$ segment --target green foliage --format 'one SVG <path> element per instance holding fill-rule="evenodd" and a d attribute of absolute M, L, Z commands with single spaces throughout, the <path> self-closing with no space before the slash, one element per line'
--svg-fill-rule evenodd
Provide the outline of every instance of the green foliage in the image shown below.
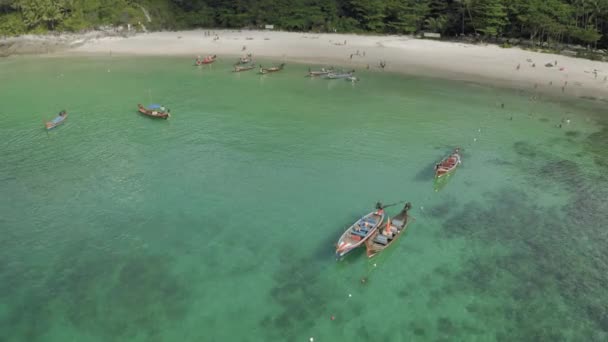
<path fill-rule="evenodd" d="M 497 36 L 503 32 L 503 28 L 507 25 L 506 16 L 507 14 L 504 6 L 501 0 L 475 0 L 472 4 L 471 13 L 472 11 L 473 22 L 476 29 L 488 36 Z"/>
<path fill-rule="evenodd" d="M 259 28 L 266 24 L 272 24 L 279 29 L 298 31 L 360 32 L 410 34 L 424 30 L 440 33 L 444 36 L 481 33 L 486 36 L 516 38 L 528 40 L 539 46 L 545 46 L 549 43 L 571 43 L 604 48 L 608 47 L 608 0 L 0 0 L 0 34 L 13 35 L 29 32 L 43 33 L 48 30 L 77 31 L 95 28 L 104 25 L 145 25 L 148 30 L 173 29 L 185 29 L 198 27 Z M 143 12 L 149 13 L 150 21 Z"/>
<path fill-rule="evenodd" d="M 385 25 L 384 19 L 385 17 L 385 9 L 391 5 L 396 6 L 393 3 L 398 2 L 398 0 L 392 1 L 393 2 L 387 6 L 383 0 L 350 0 L 349 4 L 350 10 L 353 14 L 353 18 L 358 21 L 363 29 L 374 32 L 381 32 Z"/>
<path fill-rule="evenodd" d="M 11 36 L 23 34 L 27 31 L 27 27 L 25 24 L 23 19 L 20 14 L 15 12 L 16 13 L 11 13 L 3 15 L 0 15 L 0 35 L 6 35 Z"/>
<path fill-rule="evenodd" d="M 16 0 L 13 5 L 20 10 L 25 24 L 29 27 L 35 27 L 39 25 L 46 25 L 49 29 L 54 29 L 56 24 L 62 20 L 66 16 L 66 12 L 68 8 L 68 0 Z"/>
<path fill-rule="evenodd" d="M 387 27 L 389 32 L 400 33 L 413 33 L 421 30 L 425 20 L 425 18 L 429 13 L 428 1 L 412 0 L 391 0 L 387 2 L 386 12 L 387 10 Z"/>
<path fill-rule="evenodd" d="M 441 16 L 427 18 L 425 21 L 425 29 L 430 31 L 433 32 L 440 33 L 444 33 L 446 28 L 447 23 L 448 21 L 447 16 L 439 15 Z"/>

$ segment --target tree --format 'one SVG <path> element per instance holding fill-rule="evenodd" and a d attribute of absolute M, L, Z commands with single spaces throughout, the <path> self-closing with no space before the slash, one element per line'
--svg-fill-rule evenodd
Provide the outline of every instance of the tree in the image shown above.
<path fill-rule="evenodd" d="M 413 33 L 421 30 L 424 23 L 424 19 L 429 13 L 428 0 L 392 0 L 387 2 L 386 7 L 386 25 L 390 32 L 399 33 Z"/>
<path fill-rule="evenodd" d="M 488 36 L 497 36 L 502 34 L 503 29 L 507 23 L 506 18 L 507 14 L 504 6 L 501 0 L 475 0 L 471 9 L 474 24 L 477 30 Z"/>
<path fill-rule="evenodd" d="M 40 24 L 47 25 L 49 29 L 54 29 L 57 23 L 61 21 L 65 16 L 68 5 L 68 0 L 16 0 L 14 4 L 21 12 L 25 23 L 30 27 L 34 27 Z"/>
<path fill-rule="evenodd" d="M 385 10 L 386 6 L 383 0 L 349 0 L 348 7 L 349 11 L 352 15 L 360 24 L 363 29 L 375 32 L 381 32 L 385 25 L 384 21 L 385 15 Z"/>

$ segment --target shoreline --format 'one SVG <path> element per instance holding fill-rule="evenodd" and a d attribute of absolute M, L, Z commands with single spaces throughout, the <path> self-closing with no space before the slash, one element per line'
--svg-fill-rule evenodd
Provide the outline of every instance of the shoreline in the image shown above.
<path fill-rule="evenodd" d="M 140 33 L 126 37 L 113 33 L 90 33 L 83 35 L 75 35 L 62 46 L 42 56 L 188 56 L 193 59 L 198 55 L 238 56 L 247 53 L 264 59 L 315 65 L 330 64 L 346 68 L 365 69 L 397 73 L 479 83 L 546 94 L 560 97 L 564 96 L 608 101 L 608 63 L 558 55 L 535 52 L 516 48 L 502 48 L 496 45 L 478 45 L 456 42 L 437 41 L 403 36 L 383 36 L 323 33 L 302 33 L 274 31 L 210 30 Z M 383 70 L 379 65 L 382 60 L 387 64 Z M 42 42 L 45 37 L 38 37 Z"/>

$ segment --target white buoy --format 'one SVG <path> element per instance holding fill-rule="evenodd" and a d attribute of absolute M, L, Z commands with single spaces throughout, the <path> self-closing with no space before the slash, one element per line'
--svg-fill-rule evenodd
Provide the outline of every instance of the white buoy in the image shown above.
<path fill-rule="evenodd" d="M 481 129 L 478 129 L 478 132 L 481 132 Z"/>
<path fill-rule="evenodd" d="M 312 337 L 310 337 L 309 340 L 310 342 L 314 342 L 314 338 Z"/>
<path fill-rule="evenodd" d="M 477 138 L 474 138 L 474 142 L 478 141 L 477 140 Z"/>
<path fill-rule="evenodd" d="M 570 119 L 567 119 L 566 122 L 568 125 L 570 123 Z"/>
<path fill-rule="evenodd" d="M 378 265 L 375 263 L 372 265 L 375 267 Z"/>
<path fill-rule="evenodd" d="M 352 297 L 352 294 L 349 294 L 348 296 L 349 298 Z"/>

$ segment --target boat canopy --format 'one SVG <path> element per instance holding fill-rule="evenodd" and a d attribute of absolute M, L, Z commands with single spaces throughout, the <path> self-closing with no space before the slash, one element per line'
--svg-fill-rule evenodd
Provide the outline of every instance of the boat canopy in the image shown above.
<path fill-rule="evenodd" d="M 62 116 L 58 116 L 51 120 L 52 123 L 55 124 L 60 122 L 64 120 L 64 117 Z"/>
<path fill-rule="evenodd" d="M 148 109 L 158 109 L 162 108 L 162 106 L 158 104 L 152 104 L 148 106 Z"/>

